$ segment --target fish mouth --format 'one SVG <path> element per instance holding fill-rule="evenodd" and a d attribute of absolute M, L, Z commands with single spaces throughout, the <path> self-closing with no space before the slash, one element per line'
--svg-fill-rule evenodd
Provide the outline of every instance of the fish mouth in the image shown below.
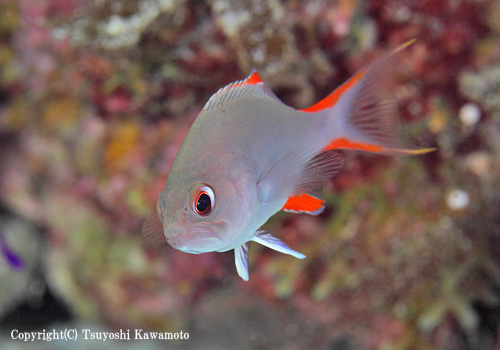
<path fill-rule="evenodd" d="M 177 228 L 175 233 L 167 237 L 167 242 L 174 248 L 192 254 L 198 254 L 215 251 L 222 244 L 222 240 L 217 236 L 215 232 L 208 227 L 198 225 L 188 226 L 189 227 Z"/>

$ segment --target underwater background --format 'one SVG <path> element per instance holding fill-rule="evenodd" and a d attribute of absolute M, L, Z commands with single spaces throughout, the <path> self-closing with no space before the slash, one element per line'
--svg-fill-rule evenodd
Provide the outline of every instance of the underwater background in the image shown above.
<path fill-rule="evenodd" d="M 202 349 L 500 349 L 500 1 L 491 0 L 337 0 L 217 0 L 205 1 L 183 0 L 0 0 L 0 349 Z M 250 255 L 250 281 L 244 282 L 237 276 L 232 252 L 191 255 L 166 246 L 148 245 L 141 236 L 141 224 L 153 209 L 181 141 L 208 98 L 223 85 L 245 78 L 253 68 L 285 103 L 296 108 L 306 108 L 324 97 L 371 60 L 415 37 L 418 41 L 403 51 L 396 95 L 405 132 L 417 147 L 437 147 L 436 152 L 414 157 L 393 157 L 347 152 L 343 171 L 323 185 L 328 208 L 319 216 L 278 213 L 264 227 L 308 258 L 301 261 L 253 244 Z M 11 331 L 58 330 L 67 328 L 113 331 L 124 329 L 190 333 L 188 341 L 129 341 L 25 342 L 11 338 Z"/>

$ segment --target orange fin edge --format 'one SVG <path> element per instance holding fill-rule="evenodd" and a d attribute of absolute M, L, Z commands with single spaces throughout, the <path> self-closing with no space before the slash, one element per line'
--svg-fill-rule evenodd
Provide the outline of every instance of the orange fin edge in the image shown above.
<path fill-rule="evenodd" d="M 263 81 L 255 69 L 254 69 L 250 75 L 246 78 L 245 79 L 234 82 L 220 89 L 212 97 L 216 96 L 231 89 L 244 86 L 247 85 L 252 85 L 263 84 Z"/>
<path fill-rule="evenodd" d="M 366 151 L 371 152 L 393 153 L 397 153 L 415 155 L 423 154 L 435 151 L 436 148 L 409 149 L 390 148 L 386 148 L 378 145 L 368 143 L 354 142 L 351 141 L 346 138 L 342 137 L 333 140 L 324 148 L 329 150 L 340 149 L 350 149 Z"/>
<path fill-rule="evenodd" d="M 290 212 L 299 213 L 307 213 L 313 215 L 317 215 L 321 213 L 324 209 L 324 205 L 325 201 L 313 196 L 306 193 L 303 193 L 298 195 L 290 197 L 282 208 L 282 210 Z"/>
<path fill-rule="evenodd" d="M 359 82 L 365 73 L 367 69 L 362 69 L 353 76 L 343 84 L 336 89 L 330 94 L 326 97 L 315 104 L 305 109 L 299 110 L 303 112 L 308 112 L 310 113 L 319 111 L 328 108 L 333 107 L 344 93 Z"/>
<path fill-rule="evenodd" d="M 255 69 L 254 69 L 250 75 L 244 80 L 241 83 L 241 85 L 247 84 L 249 85 L 253 85 L 261 83 L 263 83 L 262 79 L 261 78 Z"/>
<path fill-rule="evenodd" d="M 363 77 L 369 66 L 368 66 L 357 72 L 357 73 L 326 97 L 315 104 L 305 109 L 299 110 L 305 112 L 316 112 L 328 108 L 333 107 L 344 93 L 359 82 Z M 387 56 L 390 56 L 396 53 L 413 44 L 417 39 L 412 39 L 400 45 L 390 52 Z"/>
<path fill-rule="evenodd" d="M 369 143 L 353 142 L 344 137 L 340 138 L 337 138 L 331 141 L 325 148 L 329 150 L 340 149 L 349 149 L 362 150 L 372 152 L 382 152 L 386 149 L 381 146 Z"/>

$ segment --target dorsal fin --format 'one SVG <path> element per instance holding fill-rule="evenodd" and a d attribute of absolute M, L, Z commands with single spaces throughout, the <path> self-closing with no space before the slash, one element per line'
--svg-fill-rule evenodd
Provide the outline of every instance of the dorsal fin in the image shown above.
<path fill-rule="evenodd" d="M 246 95 L 251 95 L 270 98 L 281 102 L 276 96 L 264 83 L 256 71 L 254 70 L 246 79 L 234 82 L 218 90 L 208 101 L 204 106 L 203 110 L 207 111 L 224 103 Z"/>
<path fill-rule="evenodd" d="M 261 78 L 255 69 L 253 69 L 252 73 L 245 79 L 239 82 L 240 85 L 253 85 L 263 83 L 262 79 Z"/>

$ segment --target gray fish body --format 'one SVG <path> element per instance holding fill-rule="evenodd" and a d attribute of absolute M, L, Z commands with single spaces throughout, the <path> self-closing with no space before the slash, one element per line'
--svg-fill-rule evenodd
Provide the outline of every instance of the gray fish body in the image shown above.
<path fill-rule="evenodd" d="M 195 121 L 178 152 L 178 159 L 200 164 L 204 162 L 213 163 L 219 163 L 223 168 L 229 164 L 226 159 L 225 155 L 233 155 L 241 159 L 256 179 L 261 177 L 262 173 L 284 156 L 289 153 L 300 149 L 309 148 L 319 149 L 325 146 L 331 138 L 325 129 L 326 120 L 325 115 L 311 114 L 307 115 L 288 106 L 277 100 L 263 96 L 255 96 L 250 94 L 235 101 L 230 101 L 202 112 Z"/>
<path fill-rule="evenodd" d="M 269 169 L 286 155 L 304 149 L 319 150 L 325 146 L 330 138 L 325 131 L 325 115 L 320 113 L 308 114 L 294 109 L 271 97 L 249 94 L 237 100 L 230 100 L 201 112 L 191 127 L 178 152 L 169 174 L 169 183 L 179 183 L 176 178 L 189 179 L 189 183 L 206 181 L 209 174 L 200 173 L 199 169 L 209 169 L 244 184 L 246 194 L 255 193 L 254 210 L 247 224 L 241 232 L 233 232 L 234 236 L 224 245 L 216 251 L 227 251 L 250 240 L 255 231 L 273 215 L 282 208 L 293 189 L 265 199 L 258 195 L 257 185 Z M 280 179 L 270 179 L 271 187 L 273 182 Z M 189 178 L 192 169 L 195 175 Z"/>

